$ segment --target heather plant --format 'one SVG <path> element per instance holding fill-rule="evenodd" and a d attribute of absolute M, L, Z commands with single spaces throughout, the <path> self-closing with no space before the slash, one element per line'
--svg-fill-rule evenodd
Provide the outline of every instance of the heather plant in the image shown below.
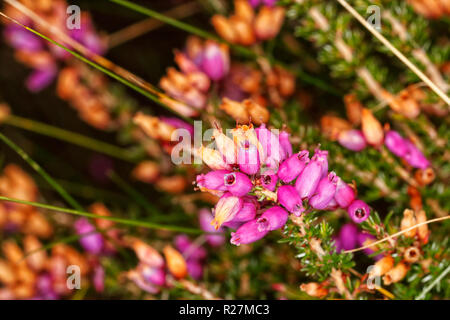
<path fill-rule="evenodd" d="M 5 299 L 293 299 L 449 299 L 449 178 L 450 49 L 448 36 L 449 10 L 448 1 L 392 1 L 262 0 L 142 1 L 116 0 L 68 3 L 63 0 L 5 0 L 0 12 L 3 32 L 0 103 L 1 142 L 0 209 L 0 298 Z"/>

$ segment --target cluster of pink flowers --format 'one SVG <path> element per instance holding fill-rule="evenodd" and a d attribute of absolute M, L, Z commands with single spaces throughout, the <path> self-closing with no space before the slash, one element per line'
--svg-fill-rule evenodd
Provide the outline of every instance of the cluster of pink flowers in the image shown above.
<path fill-rule="evenodd" d="M 213 133 L 217 150 L 213 150 L 203 147 L 200 154 L 203 160 L 213 171 L 197 176 L 196 181 L 201 191 L 210 192 L 221 197 L 214 208 L 214 218 L 211 223 L 217 230 L 221 225 L 237 230 L 232 233 L 231 243 L 236 245 L 252 243 L 262 238 L 271 231 L 282 228 L 286 223 L 290 213 L 299 216 L 309 210 L 334 210 L 338 208 L 346 208 L 351 219 L 356 223 L 360 223 L 367 219 L 370 213 L 370 207 L 361 200 L 357 200 L 355 190 L 333 172 L 328 172 L 328 151 L 316 149 L 312 158 L 306 150 L 293 154 L 288 132 L 272 132 L 264 124 L 255 129 L 250 125 L 239 126 L 232 130 L 232 139 L 217 128 Z"/>
<path fill-rule="evenodd" d="M 16 54 L 17 59 L 31 67 L 33 71 L 26 81 L 26 85 L 29 90 L 33 92 L 38 92 L 48 87 L 57 76 L 60 62 L 65 61 L 71 57 L 70 53 L 56 45 L 50 44 L 45 40 L 38 37 L 22 27 L 10 22 L 6 27 L 4 31 L 4 35 L 7 42 L 17 51 Z M 90 16 L 86 13 L 82 13 L 80 27 L 81 28 L 70 30 L 66 27 L 67 15 L 66 11 L 68 6 L 66 2 L 61 0 L 53 2 L 50 11 L 40 12 L 47 19 L 52 22 L 53 26 L 64 32 L 73 39 L 82 44 L 94 53 L 102 55 L 105 51 L 105 46 L 103 41 L 94 29 Z M 23 24 L 38 30 L 39 26 L 33 23 L 30 19 L 19 12 L 15 12 L 14 17 Z"/>
<path fill-rule="evenodd" d="M 358 229 L 356 225 L 352 223 L 347 223 L 341 227 L 338 234 L 334 239 L 337 253 L 346 250 L 351 250 L 361 246 L 364 246 L 371 243 L 371 242 L 375 241 L 375 237 L 369 234 Z M 366 255 L 372 255 L 375 251 L 371 248 L 367 248 L 363 250 Z M 383 256 L 379 255 L 375 257 L 375 260 L 378 260 Z"/>
<path fill-rule="evenodd" d="M 414 168 L 425 169 L 430 166 L 430 163 L 419 149 L 410 141 L 404 138 L 396 131 L 390 130 L 384 134 L 384 145 L 395 155 L 401 158 Z M 353 129 L 341 133 L 338 140 L 341 145 L 350 150 L 355 151 L 362 151 L 367 145 L 365 137 L 361 130 Z"/>

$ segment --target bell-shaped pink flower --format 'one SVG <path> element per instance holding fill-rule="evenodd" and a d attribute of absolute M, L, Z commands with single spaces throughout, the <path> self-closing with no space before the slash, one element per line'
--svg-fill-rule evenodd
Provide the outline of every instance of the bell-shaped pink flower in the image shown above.
<path fill-rule="evenodd" d="M 92 281 L 93 285 L 96 292 L 100 293 L 104 291 L 105 283 L 104 285 L 105 279 L 105 272 L 103 267 L 99 264 L 93 269 Z"/>
<path fill-rule="evenodd" d="M 399 157 L 404 157 L 408 150 L 408 141 L 401 136 L 398 132 L 391 130 L 385 134 L 384 145 L 395 155 Z"/>
<path fill-rule="evenodd" d="M 312 207 L 318 210 L 322 210 L 326 208 L 331 200 L 334 198 L 336 190 L 337 182 L 337 178 L 334 172 L 330 172 L 327 177 L 323 177 L 319 183 L 314 195 L 310 198 L 309 203 Z"/>
<path fill-rule="evenodd" d="M 202 55 L 201 64 L 200 69 L 211 79 L 215 81 L 221 80 L 229 71 L 230 65 L 228 49 L 227 45 L 221 45 L 213 41 L 207 41 Z"/>
<path fill-rule="evenodd" d="M 253 186 L 252 182 L 248 176 L 240 172 L 233 172 L 226 174 L 224 177 L 224 183 L 227 189 L 227 191 L 236 196 L 240 197 L 245 195 L 250 192 Z"/>
<path fill-rule="evenodd" d="M 235 216 L 232 221 L 233 222 L 246 222 L 252 220 L 256 217 L 257 201 L 256 197 L 254 196 L 245 196 L 241 198 L 243 200 L 243 204 L 241 209 Z"/>
<path fill-rule="evenodd" d="M 257 219 L 258 227 L 258 231 L 271 231 L 279 229 L 283 227 L 286 223 L 288 219 L 289 214 L 285 210 L 278 206 L 275 206 L 269 209 L 268 209 Z"/>
<path fill-rule="evenodd" d="M 214 218 L 210 225 L 214 225 L 217 231 L 223 223 L 234 220 L 233 219 L 236 215 L 242 208 L 243 204 L 243 200 L 239 197 L 235 196 L 230 193 L 225 193 L 219 200 L 215 207 L 214 214 Z"/>
<path fill-rule="evenodd" d="M 103 249 L 104 245 L 104 240 L 101 234 L 97 232 L 93 224 L 90 223 L 87 218 L 80 218 L 75 222 L 74 227 L 77 234 L 81 236 L 79 240 L 80 244 L 86 251 L 97 255 L 101 253 Z"/>
<path fill-rule="evenodd" d="M 241 244 L 247 244 L 252 243 L 261 239 L 269 232 L 268 230 L 262 231 L 258 230 L 259 224 L 256 220 L 252 220 L 247 222 L 237 229 L 237 231 L 231 233 L 231 238 L 230 242 L 235 245 L 239 246 Z"/>
<path fill-rule="evenodd" d="M 262 175 L 261 174 L 260 182 L 262 186 L 268 190 L 273 191 L 275 190 L 278 180 L 278 178 L 277 174 L 274 174 L 272 170 L 269 170 Z"/>
<path fill-rule="evenodd" d="M 364 202 L 360 200 L 354 200 L 350 205 L 347 210 L 350 217 L 354 222 L 359 224 L 366 220 L 369 216 L 371 211 L 370 210 L 369 206 Z"/>
<path fill-rule="evenodd" d="M 261 124 L 261 126 L 255 129 L 256 134 L 259 141 L 263 149 L 265 157 L 265 163 L 272 168 L 277 167 L 279 162 L 286 158 L 286 154 L 280 143 L 280 139 L 278 134 L 274 133 L 270 130 L 266 128 L 265 124 Z"/>
<path fill-rule="evenodd" d="M 299 175 L 303 170 L 310 160 L 308 151 L 305 150 L 291 156 L 282 162 L 278 170 L 277 174 L 280 179 L 285 183 L 289 183 L 299 176 Z"/>
<path fill-rule="evenodd" d="M 142 276 L 145 281 L 153 284 L 158 286 L 162 286 L 165 284 L 166 276 L 165 272 L 163 268 L 157 268 L 153 267 L 143 264 L 141 264 L 138 268 L 138 269 L 141 273 Z"/>
<path fill-rule="evenodd" d="M 300 196 L 302 200 L 307 199 L 314 195 L 316 189 L 322 177 L 323 160 L 321 160 L 322 158 L 313 157 L 313 159 L 308 163 L 304 169 L 300 174 L 296 180 L 295 187 Z"/>
<path fill-rule="evenodd" d="M 340 178 L 338 178 L 337 186 L 336 188 L 336 192 L 334 196 L 334 198 L 338 205 L 342 208 L 347 208 L 355 199 L 356 193 L 355 195 L 355 190 L 346 183 Z"/>
<path fill-rule="evenodd" d="M 259 153 L 256 146 L 252 144 L 247 140 L 242 143 L 242 144 L 238 151 L 238 159 L 237 161 L 239 166 L 239 170 L 249 175 L 257 174 L 260 168 L 260 164 Z"/>
<path fill-rule="evenodd" d="M 286 157 L 290 157 L 293 153 L 293 150 L 292 145 L 289 139 L 290 135 L 289 133 L 285 131 L 281 131 L 279 135 L 279 138 L 280 144 L 286 155 Z"/>
<path fill-rule="evenodd" d="M 415 168 L 424 169 L 425 169 L 430 166 L 430 163 L 423 154 L 414 144 L 409 141 L 407 141 L 407 151 L 405 155 L 404 156 L 404 160 L 410 165 Z"/>
<path fill-rule="evenodd" d="M 293 186 L 289 185 L 283 185 L 278 188 L 277 193 L 277 198 L 279 203 L 290 212 L 298 216 L 306 210 L 303 206 L 302 200 L 299 195 L 297 191 Z"/>
<path fill-rule="evenodd" d="M 197 176 L 196 179 L 197 184 L 199 188 L 205 188 L 209 190 L 226 191 L 227 191 L 227 187 L 225 185 L 225 175 L 226 175 L 232 172 L 228 170 L 213 170 L 215 171 L 211 171 L 206 174 L 202 174 Z"/>
<path fill-rule="evenodd" d="M 328 161 L 327 159 L 328 155 L 328 151 L 317 148 L 315 151 L 314 155 L 312 158 L 312 160 L 319 161 L 317 162 L 321 163 L 322 169 L 322 177 L 325 177 L 328 173 Z"/>
<path fill-rule="evenodd" d="M 225 238 L 223 234 L 220 234 L 224 231 L 222 227 L 217 230 L 211 225 L 212 219 L 213 221 L 213 216 L 210 210 L 205 208 L 200 210 L 199 215 L 199 221 L 201 229 L 206 232 L 217 232 L 218 234 L 210 234 L 206 235 L 206 240 L 210 246 L 215 247 L 217 247 L 223 245 L 225 241 Z"/>
<path fill-rule="evenodd" d="M 350 150 L 355 151 L 360 151 L 364 149 L 367 145 L 365 138 L 361 130 L 357 130 L 353 129 L 353 130 L 344 131 L 339 134 L 338 141 L 341 145 Z"/>
<path fill-rule="evenodd" d="M 193 259 L 189 259 L 187 262 L 187 266 L 188 274 L 194 279 L 198 281 L 199 280 L 203 277 L 204 263 L 205 262 Z"/>
<path fill-rule="evenodd" d="M 351 223 L 347 223 L 341 227 L 338 238 L 339 240 L 340 246 L 342 250 L 348 250 L 355 249 L 358 244 L 359 229 L 353 224 Z"/>

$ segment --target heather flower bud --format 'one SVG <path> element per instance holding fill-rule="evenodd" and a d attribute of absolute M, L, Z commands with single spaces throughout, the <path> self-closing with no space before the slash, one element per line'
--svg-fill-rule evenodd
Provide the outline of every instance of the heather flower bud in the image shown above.
<path fill-rule="evenodd" d="M 370 271 L 370 275 L 372 278 L 379 277 L 385 274 L 394 267 L 394 260 L 391 255 L 387 255 L 375 263 L 374 268 Z"/>
<path fill-rule="evenodd" d="M 350 150 L 355 151 L 360 151 L 364 149 L 367 145 L 364 136 L 360 130 L 356 130 L 352 130 L 344 131 L 339 134 L 338 141 L 341 145 Z"/>
<path fill-rule="evenodd" d="M 256 38 L 252 27 L 252 24 L 246 21 L 242 18 L 237 16 L 232 16 L 229 20 L 230 23 L 236 33 L 237 37 L 237 43 L 246 46 L 254 44 L 256 42 Z"/>
<path fill-rule="evenodd" d="M 235 245 L 239 246 L 241 244 L 248 244 L 257 241 L 261 239 L 269 232 L 268 230 L 260 231 L 259 228 L 259 223 L 255 220 L 251 220 L 238 228 L 236 232 L 231 232 L 231 238 L 230 242 Z"/>
<path fill-rule="evenodd" d="M 367 219 L 369 217 L 370 213 L 370 209 L 368 205 L 364 202 L 360 200 L 354 200 L 350 205 L 347 210 L 350 217 L 355 223 L 361 223 Z"/>
<path fill-rule="evenodd" d="M 229 69 L 229 56 L 228 47 L 223 44 L 218 44 L 212 41 L 207 41 L 204 50 L 202 58 L 201 67 L 202 71 L 206 73 L 211 80 L 217 81 L 221 79 L 228 73 Z"/>
<path fill-rule="evenodd" d="M 290 135 L 289 133 L 285 131 L 281 131 L 279 135 L 279 138 L 280 144 L 285 153 L 287 157 L 289 157 L 293 154 L 292 145 L 289 139 Z"/>
<path fill-rule="evenodd" d="M 278 181 L 278 177 L 277 175 L 272 173 L 272 171 L 268 170 L 270 171 L 266 172 L 262 175 L 261 174 L 260 182 L 263 187 L 271 191 L 274 191 L 276 187 Z"/>
<path fill-rule="evenodd" d="M 399 157 L 404 157 L 408 150 L 408 147 L 407 140 L 402 137 L 398 132 L 391 130 L 385 134 L 385 138 L 384 143 L 387 148 L 395 155 Z"/>
<path fill-rule="evenodd" d="M 327 158 L 328 154 L 328 151 L 325 150 L 315 149 L 315 153 L 313 157 L 312 158 L 313 162 L 315 160 L 319 162 L 321 164 L 322 168 L 322 173 L 321 177 L 325 177 L 328 173 L 328 162 Z"/>
<path fill-rule="evenodd" d="M 417 183 L 418 183 L 422 186 L 425 186 L 433 182 L 435 178 L 435 174 L 434 170 L 430 167 L 429 167 L 425 169 L 421 169 L 417 170 L 414 176 L 415 179 Z"/>
<path fill-rule="evenodd" d="M 227 191 L 227 187 L 225 185 L 225 175 L 226 175 L 232 172 L 228 170 L 216 170 L 210 172 L 206 174 L 202 174 L 197 176 L 196 181 L 200 189 L 204 188 L 210 190 L 223 191 Z"/>
<path fill-rule="evenodd" d="M 138 180 L 147 183 L 151 183 L 155 182 L 160 173 L 160 170 L 158 164 L 152 161 L 142 161 L 133 169 L 132 174 L 133 177 Z"/>
<path fill-rule="evenodd" d="M 416 225 L 416 219 L 413 211 L 409 209 L 405 209 L 403 213 L 403 217 L 401 221 L 401 231 L 404 231 L 410 228 L 415 225 Z M 417 229 L 418 228 L 414 228 L 405 232 L 403 235 L 408 238 L 412 238 L 416 235 Z"/>
<path fill-rule="evenodd" d="M 354 189 L 342 180 L 342 179 L 338 178 L 338 180 L 336 190 L 336 194 L 335 192 L 334 198 L 338 204 L 341 208 L 347 208 L 355 199 L 356 194 Z"/>
<path fill-rule="evenodd" d="M 93 254 L 100 254 L 103 248 L 104 242 L 103 238 L 101 234 L 95 231 L 95 227 L 85 218 L 81 218 L 75 222 L 74 227 L 77 233 L 77 234 L 81 236 L 80 241 L 81 246 L 87 251 Z"/>
<path fill-rule="evenodd" d="M 287 185 L 283 185 L 278 188 L 277 193 L 277 198 L 280 204 L 284 207 L 290 212 L 298 216 L 306 209 L 303 206 L 302 200 L 299 195 L 297 191 L 293 186 Z"/>
<path fill-rule="evenodd" d="M 278 206 L 275 206 L 269 209 L 268 209 L 257 219 L 258 227 L 258 231 L 271 231 L 279 229 L 285 225 L 288 219 L 288 214 L 285 210 Z"/>
<path fill-rule="evenodd" d="M 322 158 L 313 157 L 313 159 L 308 163 L 304 169 L 300 174 L 296 180 L 295 187 L 299 194 L 301 199 L 305 199 L 309 198 L 314 195 L 316 189 L 321 179 L 322 175 L 323 162 Z"/>
<path fill-rule="evenodd" d="M 133 119 L 134 123 L 138 126 L 150 137 L 154 139 L 159 139 L 165 141 L 171 141 L 171 136 L 175 129 L 175 128 L 168 124 L 163 122 L 159 118 L 155 117 L 149 116 L 139 112 L 135 116 Z"/>
<path fill-rule="evenodd" d="M 405 161 L 406 161 L 413 167 L 421 169 L 426 169 L 429 165 L 430 167 L 430 163 L 423 154 L 414 144 L 409 141 L 407 141 L 407 151 L 405 155 L 404 156 Z"/>
<path fill-rule="evenodd" d="M 387 285 L 401 281 L 406 275 L 409 270 L 409 268 L 406 264 L 402 263 L 399 263 L 399 264 L 387 272 L 383 278 L 384 284 Z"/>
<path fill-rule="evenodd" d="M 228 191 L 235 196 L 239 196 L 237 197 L 243 196 L 250 192 L 253 186 L 252 182 L 248 177 L 248 176 L 240 172 L 233 172 L 224 175 L 224 183 Z"/>
<path fill-rule="evenodd" d="M 186 262 L 181 253 L 169 245 L 167 245 L 163 250 L 164 255 L 167 263 L 167 266 L 170 272 L 178 279 L 183 278 L 187 275 L 187 267 Z"/>
<path fill-rule="evenodd" d="M 383 129 L 380 123 L 374 116 L 370 110 L 363 108 L 362 111 L 362 131 L 367 141 L 370 145 L 377 146 L 382 145 L 384 136 Z"/>
<path fill-rule="evenodd" d="M 257 173 L 260 168 L 260 164 L 259 153 L 256 146 L 251 144 L 247 139 L 241 145 L 238 151 L 238 164 L 241 171 L 249 175 L 253 175 Z"/>
<path fill-rule="evenodd" d="M 325 209 L 330 201 L 332 200 L 335 195 L 337 182 L 336 176 L 334 172 L 330 172 L 327 177 L 322 178 L 319 183 L 314 195 L 310 198 L 309 204 L 314 208 L 320 210 Z"/>
<path fill-rule="evenodd" d="M 210 225 L 214 225 L 216 230 L 219 229 L 222 224 L 226 222 L 231 221 L 242 208 L 243 204 L 243 200 L 241 198 L 234 196 L 230 193 L 227 193 L 220 198 L 214 210 L 214 218 Z"/>
<path fill-rule="evenodd" d="M 284 183 L 288 183 L 294 180 L 303 170 L 310 160 L 308 151 L 302 151 L 297 154 L 291 156 L 282 162 L 279 168 L 277 175 Z"/>

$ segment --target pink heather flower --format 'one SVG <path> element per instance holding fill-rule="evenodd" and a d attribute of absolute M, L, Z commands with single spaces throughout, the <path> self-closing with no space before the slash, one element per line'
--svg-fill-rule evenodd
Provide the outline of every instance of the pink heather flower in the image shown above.
<path fill-rule="evenodd" d="M 269 170 L 262 175 L 261 176 L 260 181 L 262 186 L 268 190 L 273 191 L 275 190 L 278 180 L 278 178 L 277 174 L 274 174 L 271 170 Z"/>
<path fill-rule="evenodd" d="M 95 227 L 89 222 L 87 218 L 80 218 L 75 222 L 74 227 L 77 234 L 81 236 L 79 240 L 82 247 L 88 252 L 93 254 L 97 254 L 97 255 L 101 253 L 104 245 L 104 241 L 102 235 L 96 231 Z"/>
<path fill-rule="evenodd" d="M 285 183 L 288 183 L 294 180 L 303 170 L 310 160 L 309 157 L 309 152 L 305 150 L 291 156 L 282 162 L 277 173 L 278 177 Z"/>
<path fill-rule="evenodd" d="M 354 200 L 350 205 L 347 210 L 350 217 L 354 222 L 359 224 L 366 220 L 369 216 L 371 211 L 370 210 L 369 206 L 364 202 L 360 200 Z"/>
<path fill-rule="evenodd" d="M 355 199 L 355 192 L 353 188 L 351 187 L 340 178 L 338 177 L 336 192 L 334 196 L 334 198 L 338 205 L 342 208 L 347 208 Z"/>
<path fill-rule="evenodd" d="M 256 146 L 251 144 L 247 139 L 240 148 L 239 147 L 237 162 L 239 166 L 239 170 L 249 175 L 254 175 L 259 171 L 260 167 L 259 153 Z"/>
<path fill-rule="evenodd" d="M 320 177 L 325 177 L 328 173 L 328 162 L 327 158 L 328 154 L 328 151 L 317 148 L 313 157 L 312 158 L 313 161 L 316 160 L 321 164 L 322 168 L 322 176 Z"/>
<path fill-rule="evenodd" d="M 229 72 L 230 64 L 228 52 L 227 47 L 216 43 L 212 41 L 207 41 L 202 55 L 201 63 L 200 67 L 205 74 L 211 79 L 215 81 L 221 80 Z"/>
<path fill-rule="evenodd" d="M 92 280 L 95 290 L 100 293 L 104 291 L 104 287 L 105 273 L 104 269 L 99 263 L 94 269 Z"/>
<path fill-rule="evenodd" d="M 240 172 L 234 172 L 226 174 L 225 173 L 224 179 L 225 185 L 228 191 L 235 196 L 239 196 L 237 197 L 243 196 L 250 192 L 253 186 L 252 182 L 248 176 Z"/>
<path fill-rule="evenodd" d="M 43 43 L 40 38 L 30 32 L 26 30 L 21 27 L 14 25 L 9 25 L 5 28 L 4 35 L 6 40 L 12 47 L 16 49 L 30 52 L 34 52 L 42 50 L 44 48 Z"/>
<path fill-rule="evenodd" d="M 219 200 L 215 207 L 214 212 L 214 218 L 210 225 L 214 225 L 217 231 L 223 223 L 234 220 L 233 219 L 236 215 L 242 208 L 243 204 L 243 200 L 239 197 L 235 196 L 230 193 L 225 193 Z"/>
<path fill-rule="evenodd" d="M 289 214 L 285 210 L 278 206 L 275 206 L 269 209 L 268 209 L 257 219 L 258 227 L 258 231 L 271 231 L 279 229 L 283 227 L 286 223 L 288 219 Z"/>
<path fill-rule="evenodd" d="M 34 93 L 38 92 L 44 89 L 52 83 L 55 78 L 57 74 L 57 70 L 55 66 L 49 66 L 45 69 L 36 69 L 27 79 L 25 84 L 28 90 Z"/>
<path fill-rule="evenodd" d="M 289 139 L 290 135 L 289 133 L 285 131 L 281 131 L 279 135 L 279 138 L 280 144 L 287 157 L 290 157 L 293 153 L 292 144 L 291 144 Z"/>
<path fill-rule="evenodd" d="M 211 225 L 213 218 L 211 211 L 205 208 L 200 210 L 199 215 L 199 221 L 201 229 L 206 232 L 216 232 L 215 228 Z M 223 245 L 225 238 L 223 235 L 219 234 L 215 235 L 206 235 L 206 240 L 210 246 L 215 247 L 217 247 Z M 223 227 L 216 231 L 219 232 L 224 232 Z"/>
<path fill-rule="evenodd" d="M 266 128 L 265 124 L 261 124 L 260 127 L 256 128 L 255 130 L 258 140 L 260 143 L 264 152 L 265 158 L 265 163 L 272 167 L 277 167 L 277 164 L 283 160 L 286 156 L 285 152 L 281 146 L 279 135 L 272 133 L 272 131 Z"/>
<path fill-rule="evenodd" d="M 194 279 L 198 281 L 199 280 L 203 277 L 204 263 L 203 263 L 200 261 L 193 259 L 189 259 L 187 262 L 187 266 L 188 274 Z"/>
<path fill-rule="evenodd" d="M 257 201 L 256 197 L 252 196 L 244 196 L 243 198 L 242 196 L 243 203 L 242 207 L 238 213 L 235 216 L 231 222 L 246 222 L 254 219 L 256 216 Z"/>
<path fill-rule="evenodd" d="M 385 138 L 384 143 L 387 148 L 395 155 L 399 157 L 404 157 L 408 150 L 408 147 L 407 140 L 402 137 L 398 132 L 391 130 L 385 134 Z"/>
<path fill-rule="evenodd" d="M 355 151 L 360 151 L 364 149 L 367 145 L 365 138 L 361 130 L 349 130 L 343 132 L 339 134 L 338 141 L 341 145 L 350 150 Z"/>
<path fill-rule="evenodd" d="M 415 168 L 424 169 L 425 169 L 430 166 L 430 163 L 423 154 L 412 142 L 408 141 L 407 142 L 407 151 L 405 155 L 404 156 L 404 160 L 410 165 Z"/>
<path fill-rule="evenodd" d="M 197 185 L 201 188 L 205 188 L 209 190 L 226 191 L 227 191 L 227 187 L 225 185 L 225 176 L 231 173 L 231 171 L 227 170 L 217 170 L 213 171 L 208 172 L 210 173 L 198 175 L 196 178 Z"/>
<path fill-rule="evenodd" d="M 290 212 L 298 216 L 305 211 L 304 206 L 303 208 L 302 200 L 299 195 L 297 191 L 293 186 L 289 185 L 283 185 L 278 188 L 277 192 L 277 196 L 278 202 Z"/>
<path fill-rule="evenodd" d="M 327 177 L 322 178 L 318 185 L 314 195 L 310 198 L 309 204 L 314 208 L 320 210 L 325 209 L 331 200 L 334 198 L 336 190 L 337 180 L 336 174 L 334 172 L 330 172 Z"/>
<path fill-rule="evenodd" d="M 172 117 L 160 117 L 160 120 L 167 124 L 172 126 L 175 128 L 180 129 L 184 129 L 188 131 L 191 135 L 193 138 L 194 134 L 194 127 L 190 124 L 178 118 Z"/>
<path fill-rule="evenodd" d="M 259 223 L 255 220 L 251 220 L 238 228 L 236 232 L 231 232 L 231 238 L 230 243 L 238 246 L 241 244 L 247 244 L 252 243 L 261 239 L 269 232 L 268 230 L 264 231 L 258 231 Z"/>
<path fill-rule="evenodd" d="M 353 249 L 357 246 L 358 242 L 359 231 L 357 227 L 353 224 L 351 223 L 347 223 L 341 227 L 338 237 L 341 251 L 342 250 L 349 250 Z"/>
<path fill-rule="evenodd" d="M 295 187 L 300 196 L 302 200 L 304 199 L 308 199 L 313 196 L 316 189 L 321 179 L 322 175 L 323 162 L 322 158 L 319 158 L 314 156 L 312 160 L 308 163 L 304 169 L 300 174 L 296 180 Z"/>
<path fill-rule="evenodd" d="M 184 255 L 186 254 L 186 259 L 190 258 L 200 260 L 205 259 L 207 254 L 205 249 L 203 247 L 194 245 L 187 235 L 183 234 L 176 236 L 174 242 L 177 249 Z"/>
<path fill-rule="evenodd" d="M 166 275 L 164 269 L 165 268 L 157 268 L 153 267 L 143 264 L 139 265 L 139 269 L 145 281 L 153 284 L 159 286 L 163 286 L 165 283 L 165 279 Z"/>

